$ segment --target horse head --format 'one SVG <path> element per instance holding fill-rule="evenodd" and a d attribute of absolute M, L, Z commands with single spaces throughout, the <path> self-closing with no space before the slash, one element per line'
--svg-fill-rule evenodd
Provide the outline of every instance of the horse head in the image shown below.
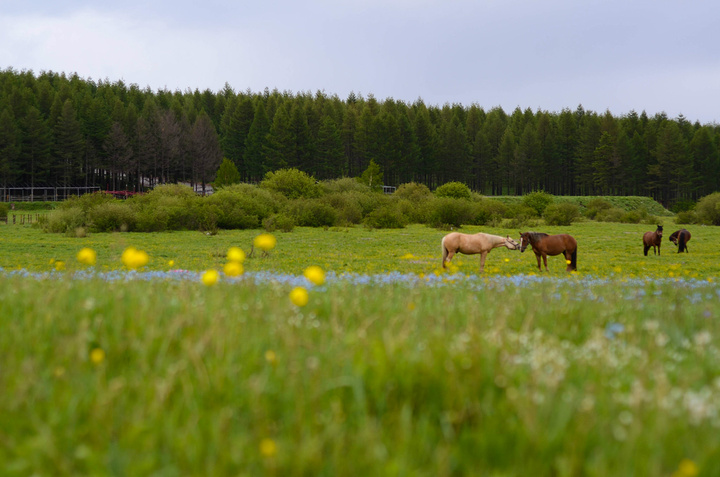
<path fill-rule="evenodd" d="M 662 237 L 663 231 L 663 226 L 661 225 L 657 225 L 656 234 L 660 237 Z"/>
<path fill-rule="evenodd" d="M 524 233 L 520 232 L 520 242 L 519 244 L 521 253 L 525 251 L 530 242 L 530 235 L 529 231 Z"/>
<path fill-rule="evenodd" d="M 505 240 L 505 244 L 508 249 L 513 250 L 517 250 L 520 248 L 520 244 L 512 239 L 509 235 L 508 235 Z"/>

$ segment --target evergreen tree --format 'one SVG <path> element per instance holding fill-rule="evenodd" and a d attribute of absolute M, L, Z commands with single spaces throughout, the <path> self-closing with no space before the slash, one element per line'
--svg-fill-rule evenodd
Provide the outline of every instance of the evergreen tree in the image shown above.
<path fill-rule="evenodd" d="M 317 147 L 317 154 L 314 168 L 309 172 L 314 176 L 321 180 L 344 176 L 348 174 L 345 166 L 345 158 L 343 150 L 343 146 L 340 132 L 334 120 L 329 116 L 325 116 L 318 132 Z"/>
<path fill-rule="evenodd" d="M 201 111 L 192 127 L 192 150 L 194 159 L 193 164 L 193 182 L 201 184 L 203 195 L 205 195 L 206 189 L 206 184 L 214 180 L 216 172 L 222 160 L 222 153 L 215 127 L 210 118 L 204 111 Z"/>
<path fill-rule="evenodd" d="M 267 138 L 267 143 L 265 151 L 266 158 L 265 163 L 266 172 L 289 168 L 295 166 L 289 162 L 295 160 L 295 141 L 290 124 L 290 118 L 285 107 L 281 107 L 276 112 L 269 132 Z"/>
<path fill-rule="evenodd" d="M 57 121 L 55 128 L 55 145 L 54 149 L 58 168 L 57 173 L 60 178 L 62 184 L 66 187 L 79 185 L 79 180 L 83 172 L 83 156 L 85 143 L 82 135 L 81 126 L 76 117 L 76 113 L 71 100 L 66 100 Z"/>
<path fill-rule="evenodd" d="M 233 161 L 232 161 L 224 157 L 217 171 L 213 185 L 214 189 L 241 182 L 241 176 Z"/>
<path fill-rule="evenodd" d="M 688 146 L 678 124 L 672 121 L 665 121 L 658 137 L 657 146 L 654 153 L 655 163 L 649 166 L 649 174 L 651 178 L 651 188 L 654 192 L 656 200 L 667 206 L 678 197 L 683 197 L 684 191 L 690 184 L 689 173 L 691 169 L 684 167 L 688 162 Z"/>
<path fill-rule="evenodd" d="M 418 180 L 431 188 L 437 185 L 437 133 L 434 126 L 431 121 L 429 111 L 421 101 L 416 106 L 416 110 L 414 128 L 419 149 L 418 162 Z"/>
<path fill-rule="evenodd" d="M 52 132 L 47 123 L 42 117 L 38 109 L 30 106 L 26 115 L 21 122 L 21 130 L 22 146 L 20 155 L 21 181 L 27 183 L 33 188 L 38 185 L 49 185 L 51 161 L 50 157 L 52 142 Z M 31 191 L 31 201 L 35 192 Z"/>
<path fill-rule="evenodd" d="M 705 126 L 698 129 L 694 134 L 690 144 L 690 151 L 693 162 L 692 193 L 692 198 L 696 200 L 709 194 L 720 190 L 720 154 L 716 140 L 713 135 L 711 127 Z"/>
<path fill-rule="evenodd" d="M 111 127 L 108 135 L 105 140 L 103 147 L 106 159 L 103 165 L 109 172 L 110 176 L 110 182 L 109 186 L 114 190 L 128 190 L 129 185 L 126 180 L 127 174 L 122 173 L 130 168 L 130 160 L 133 154 L 130 142 L 122 126 L 119 122 L 114 122 Z"/>
<path fill-rule="evenodd" d="M 254 118 L 246 140 L 246 147 L 244 156 L 246 169 L 246 175 L 243 180 L 257 181 L 261 180 L 265 173 L 265 155 L 268 145 L 268 135 L 270 131 L 270 126 L 264 103 L 261 99 L 257 99 L 255 105 L 255 109 Z"/>
<path fill-rule="evenodd" d="M 17 176 L 19 167 L 18 160 L 20 153 L 20 141 L 19 130 L 16 125 L 12 111 L 9 107 L 5 107 L 0 114 L 0 185 L 2 188 L 2 197 L 0 200 L 5 200 L 7 193 L 5 189 L 15 181 Z"/>

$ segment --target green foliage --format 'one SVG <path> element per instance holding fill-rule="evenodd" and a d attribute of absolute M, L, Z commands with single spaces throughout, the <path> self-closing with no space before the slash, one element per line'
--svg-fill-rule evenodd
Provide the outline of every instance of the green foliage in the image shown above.
<path fill-rule="evenodd" d="M 548 205 L 545 209 L 543 216 L 547 225 L 566 226 L 570 225 L 580 217 L 579 206 L 565 202 L 563 203 L 553 203 Z"/>
<path fill-rule="evenodd" d="M 365 219 L 364 223 L 366 227 L 380 229 L 394 229 L 403 228 L 408 224 L 408 219 L 403 214 L 398 206 L 388 205 L 384 205 L 372 211 Z"/>
<path fill-rule="evenodd" d="M 135 215 L 130 207 L 118 200 L 113 202 L 108 202 L 97 205 L 90 209 L 87 214 L 87 220 L 89 229 L 93 232 L 126 232 L 134 230 L 135 226 Z"/>
<path fill-rule="evenodd" d="M 370 160 L 369 164 L 367 168 L 361 175 L 358 179 L 359 182 L 368 186 L 371 190 L 376 191 L 380 191 L 382 187 L 383 183 L 383 173 L 381 168 L 374 160 Z"/>
<path fill-rule="evenodd" d="M 44 224 L 44 228 L 47 232 L 54 233 L 67 233 L 73 231 L 78 228 L 86 225 L 86 214 L 79 205 L 74 207 L 65 207 L 59 208 L 49 214 L 47 222 Z"/>
<path fill-rule="evenodd" d="M 215 180 L 212 185 L 215 189 L 241 182 L 241 176 L 234 162 L 227 158 L 224 158 L 216 174 Z"/>
<path fill-rule="evenodd" d="M 393 197 L 408 200 L 416 204 L 432 199 L 433 195 L 429 188 L 426 185 L 414 182 L 411 182 L 400 185 L 393 194 Z"/>
<path fill-rule="evenodd" d="M 313 177 L 302 171 L 293 168 L 291 169 L 281 169 L 274 172 L 268 172 L 263 180 L 260 184 L 260 187 L 271 191 L 277 192 L 289 199 L 306 198 L 312 198 L 319 197 L 322 193 L 322 188 Z"/>
<path fill-rule="evenodd" d="M 437 198 L 431 202 L 429 217 L 429 224 L 436 228 L 460 227 L 464 224 L 470 224 L 474 218 L 473 209 L 473 203 L 467 200 L 447 197 Z"/>
<path fill-rule="evenodd" d="M 534 210 L 536 216 L 540 217 L 543 216 L 545 210 L 554 200 L 553 196 L 543 191 L 536 191 L 524 195 L 522 199 L 522 204 Z"/>
<path fill-rule="evenodd" d="M 459 182 L 448 182 L 438 187 L 435 191 L 435 196 L 439 198 L 469 199 L 471 198 L 471 192 L 468 186 L 463 183 Z"/>
<path fill-rule="evenodd" d="M 682 199 L 675 202 L 670 208 L 671 211 L 676 213 L 681 212 L 690 211 L 694 209 L 696 204 L 695 201 Z"/>
<path fill-rule="evenodd" d="M 279 213 L 264 219 L 262 223 L 263 227 L 266 231 L 270 233 L 279 230 L 283 232 L 292 232 L 296 224 L 294 219 L 290 216 L 283 213 Z"/>
<path fill-rule="evenodd" d="M 344 225 L 360 224 L 364 216 L 363 207 L 361 204 L 361 199 L 368 194 L 369 190 L 365 192 L 357 192 L 333 193 L 323 196 L 322 200 L 335 210 L 338 215 L 338 225 Z"/>
<path fill-rule="evenodd" d="M 697 215 L 694 211 L 691 210 L 687 211 L 682 211 L 677 213 L 676 220 L 676 224 L 693 224 L 698 223 L 698 219 Z"/>
<path fill-rule="evenodd" d="M 326 195 L 327 194 L 351 192 L 366 193 L 371 191 L 369 186 L 360 182 L 354 178 L 343 177 L 343 178 L 322 181 L 321 185 Z"/>
<path fill-rule="evenodd" d="M 0 202 L 0 218 L 4 219 L 7 218 L 10 208 L 9 204 L 4 202 Z"/>
<path fill-rule="evenodd" d="M 591 219 L 596 219 L 597 215 L 602 211 L 607 210 L 612 208 L 612 204 L 606 200 L 602 198 L 594 198 L 588 202 L 585 211 L 585 216 Z"/>
<path fill-rule="evenodd" d="M 296 199 L 289 204 L 289 210 L 290 214 L 294 219 L 297 225 L 301 226 L 316 227 L 330 227 L 335 225 L 338 219 L 338 215 L 335 209 L 326 203 L 318 199 Z"/>
<path fill-rule="evenodd" d="M 476 225 L 481 225 L 496 224 L 500 222 L 503 217 L 507 214 L 508 207 L 501 202 L 491 199 L 485 199 L 474 203 L 474 218 L 472 223 Z"/>
<path fill-rule="evenodd" d="M 720 225 L 720 192 L 715 192 L 700 199 L 697 204 L 695 209 L 699 223 L 710 225 Z"/>

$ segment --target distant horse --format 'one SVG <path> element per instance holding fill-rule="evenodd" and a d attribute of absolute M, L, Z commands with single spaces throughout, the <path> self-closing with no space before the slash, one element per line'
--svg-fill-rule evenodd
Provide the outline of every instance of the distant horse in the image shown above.
<path fill-rule="evenodd" d="M 660 255 L 660 249 L 663 231 L 663 226 L 658 225 L 655 232 L 646 232 L 643 236 L 644 254 L 646 257 L 651 246 L 653 248 L 654 254 Z"/>
<path fill-rule="evenodd" d="M 687 243 L 690 239 L 691 235 L 689 231 L 685 229 L 680 229 L 672 234 L 669 238 L 671 242 L 678 246 L 678 253 L 684 252 L 688 253 Z"/>
<path fill-rule="evenodd" d="M 566 270 L 569 272 L 577 270 L 577 242 L 573 237 L 567 234 L 549 235 L 545 233 L 530 232 L 520 233 L 520 251 L 523 253 L 529 244 L 536 256 L 539 270 L 542 271 L 541 264 L 541 256 L 547 272 L 547 255 L 554 256 L 563 253 L 568 263 Z"/>
<path fill-rule="evenodd" d="M 442 250 L 442 266 L 446 269 L 446 263 L 450 261 L 456 253 L 460 253 L 469 255 L 474 254 L 481 254 L 480 272 L 484 272 L 484 266 L 487 254 L 494 248 L 502 247 L 506 247 L 511 250 L 518 250 L 519 244 L 509 237 L 503 237 L 484 233 L 468 234 L 453 232 L 443 237 L 441 242 Z"/>

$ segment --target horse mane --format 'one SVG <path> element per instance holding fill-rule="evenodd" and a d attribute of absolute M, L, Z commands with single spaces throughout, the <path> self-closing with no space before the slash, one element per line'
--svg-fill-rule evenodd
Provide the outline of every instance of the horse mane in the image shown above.
<path fill-rule="evenodd" d="M 548 237 L 548 233 L 528 232 L 530 238 L 530 242 L 537 242 L 546 237 Z"/>

